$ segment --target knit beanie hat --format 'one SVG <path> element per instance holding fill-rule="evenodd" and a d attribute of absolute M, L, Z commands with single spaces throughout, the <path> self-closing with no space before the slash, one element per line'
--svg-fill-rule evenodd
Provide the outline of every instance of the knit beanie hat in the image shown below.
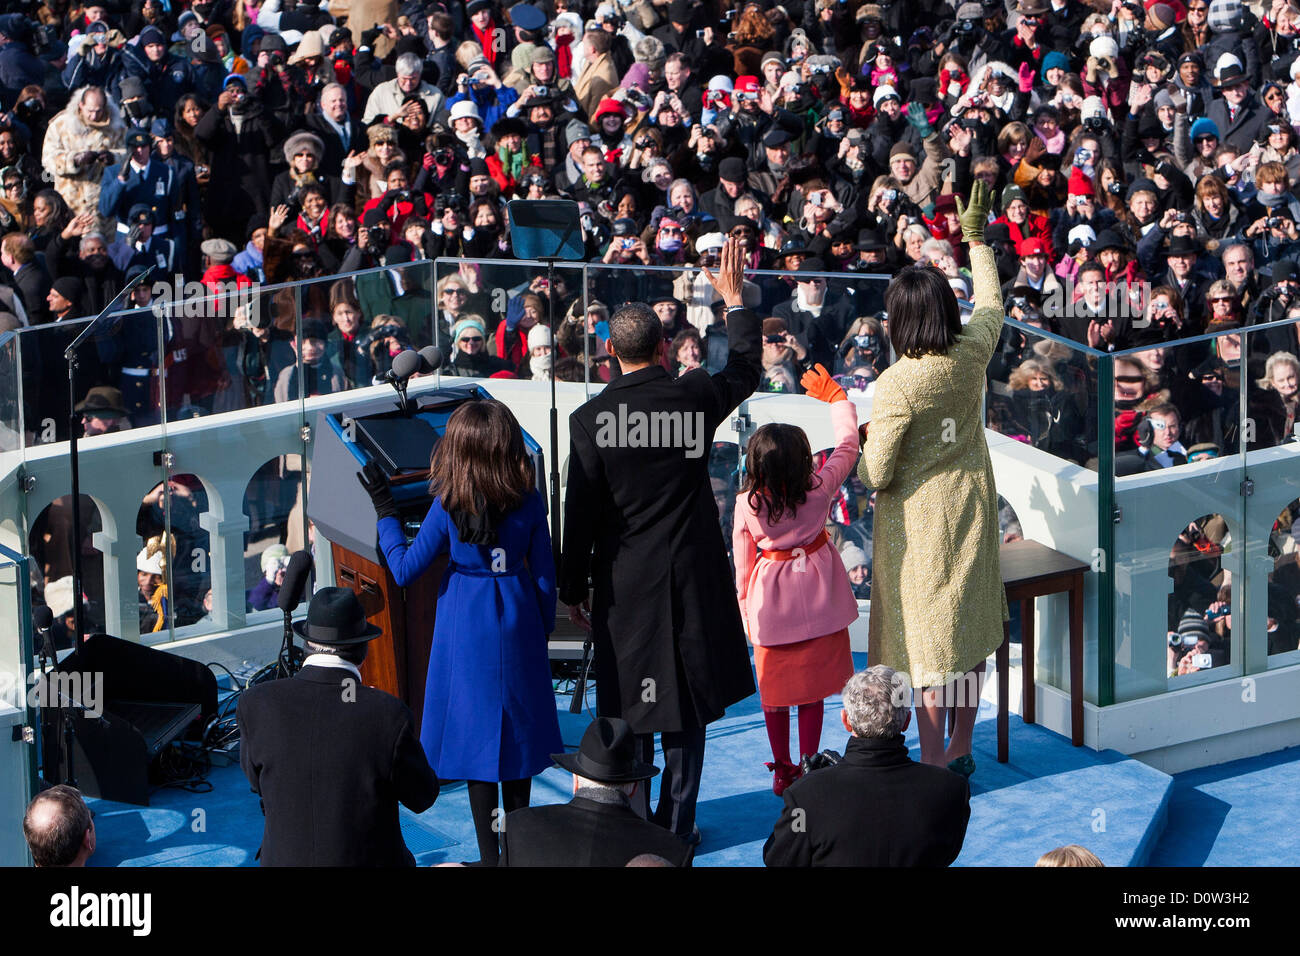
<path fill-rule="evenodd" d="M 453 343 L 457 343 L 463 334 L 467 331 L 474 329 L 486 337 L 486 331 L 485 326 L 482 320 L 473 316 L 463 318 L 454 324 L 452 330 L 452 339 Z"/>
<path fill-rule="evenodd" d="M 527 336 L 527 347 L 530 351 L 535 348 L 542 347 L 550 347 L 552 343 L 551 331 L 549 327 L 539 323 L 530 329 Z"/>

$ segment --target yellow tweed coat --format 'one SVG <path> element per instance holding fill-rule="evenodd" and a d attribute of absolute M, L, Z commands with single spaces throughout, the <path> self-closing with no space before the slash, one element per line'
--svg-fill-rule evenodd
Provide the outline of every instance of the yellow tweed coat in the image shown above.
<path fill-rule="evenodd" d="M 878 490 L 875 512 L 869 660 L 910 675 L 913 688 L 942 685 L 974 668 L 1001 644 L 1007 612 L 1000 572 L 997 495 L 983 427 L 982 396 L 986 369 L 1000 335 L 1004 315 L 993 252 L 983 245 L 971 249 L 975 307 L 971 319 L 947 354 L 901 359 L 878 377 L 870 426 L 858 472 L 865 484 Z"/>

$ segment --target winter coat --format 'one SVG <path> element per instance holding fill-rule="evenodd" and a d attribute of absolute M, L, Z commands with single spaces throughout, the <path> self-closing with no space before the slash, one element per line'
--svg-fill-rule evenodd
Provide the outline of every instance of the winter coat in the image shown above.
<path fill-rule="evenodd" d="M 793 514 L 786 512 L 775 525 L 764 510 L 756 515 L 746 491 L 738 494 L 734 511 L 733 546 L 739 602 L 750 641 L 757 646 L 771 646 L 799 642 L 835 632 L 857 620 L 858 612 L 844 565 L 834 547 L 828 543 L 812 551 L 810 545 L 823 532 L 830 504 L 851 472 L 858 457 L 857 419 L 855 406 L 847 400 L 831 403 L 830 412 L 838 443 L 817 473 L 817 482 Z M 765 552 L 804 549 L 805 557 L 779 561 L 756 554 L 755 547 Z"/>

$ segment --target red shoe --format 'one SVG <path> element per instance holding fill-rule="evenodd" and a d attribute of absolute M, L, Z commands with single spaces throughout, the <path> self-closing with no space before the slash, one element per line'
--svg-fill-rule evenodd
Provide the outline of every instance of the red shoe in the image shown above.
<path fill-rule="evenodd" d="M 783 760 L 764 764 L 769 770 L 774 772 L 773 791 L 775 795 L 781 796 L 787 787 L 797 780 L 802 774 L 800 768 Z"/>

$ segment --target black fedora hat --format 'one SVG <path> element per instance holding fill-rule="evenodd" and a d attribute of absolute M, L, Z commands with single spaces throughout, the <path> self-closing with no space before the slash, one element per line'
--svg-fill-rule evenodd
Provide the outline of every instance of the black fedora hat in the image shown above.
<path fill-rule="evenodd" d="M 888 245 L 882 228 L 877 227 L 859 230 L 855 247 L 856 251 L 877 251 L 887 249 Z"/>
<path fill-rule="evenodd" d="M 1188 255 L 1197 256 L 1201 251 L 1201 246 L 1194 238 L 1187 236 L 1174 236 L 1169 241 L 1167 255 L 1175 256 Z"/>
<path fill-rule="evenodd" d="M 316 644 L 341 646 L 365 643 L 379 636 L 382 632 L 379 627 L 369 624 L 364 611 L 355 593 L 348 588 L 326 587 L 319 589 L 311 599 L 306 620 L 293 623 L 293 629 L 298 635 Z"/>
<path fill-rule="evenodd" d="M 643 763 L 637 756 L 638 744 L 629 724 L 622 719 L 598 717 L 589 725 L 584 733 L 577 753 L 551 754 L 556 765 L 574 774 L 599 783 L 628 783 L 650 779 L 659 773 L 659 769 L 651 764 Z"/>

